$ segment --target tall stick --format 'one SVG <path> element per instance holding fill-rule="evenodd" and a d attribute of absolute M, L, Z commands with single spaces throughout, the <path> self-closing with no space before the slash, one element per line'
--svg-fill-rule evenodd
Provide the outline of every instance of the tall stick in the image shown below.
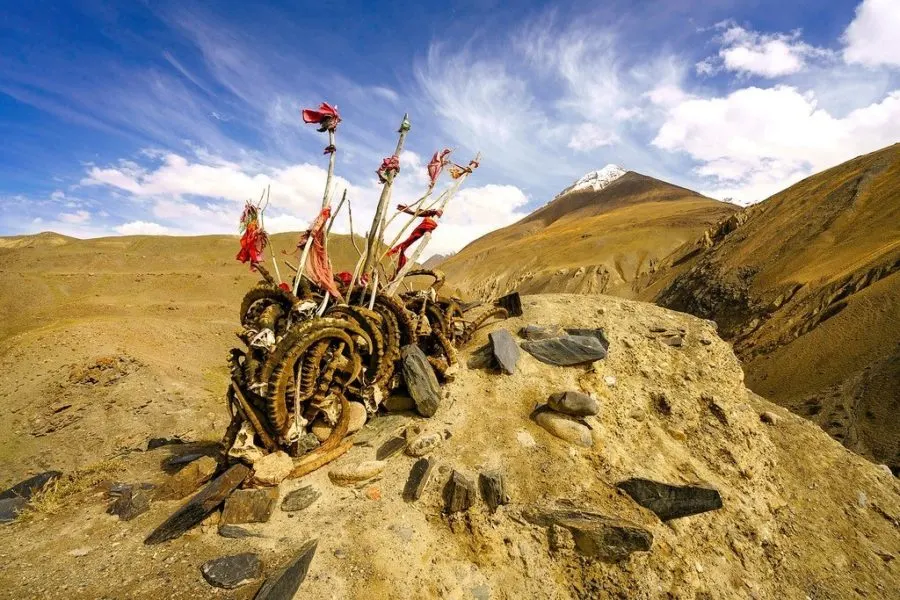
<path fill-rule="evenodd" d="M 378 242 L 383 234 L 382 228 L 384 220 L 386 208 L 390 200 L 393 181 L 395 176 L 394 172 L 389 171 L 385 175 L 386 181 L 383 186 L 379 201 L 369 234 L 366 258 L 363 269 L 363 274 L 371 274 L 379 249 Z M 406 136 L 410 128 L 409 115 L 405 114 L 400 126 L 398 142 L 393 156 L 400 156 Z"/>
<path fill-rule="evenodd" d="M 325 190 L 323 195 L 322 210 L 330 206 L 336 155 L 335 142 L 335 133 L 333 129 L 328 129 L 329 141 L 329 145 L 332 149 L 330 155 Z M 295 276 L 293 289 L 293 293 L 296 295 L 298 291 L 301 278 L 304 276 L 305 266 L 314 236 L 309 236 L 304 247 L 298 266 L 298 271 Z"/>

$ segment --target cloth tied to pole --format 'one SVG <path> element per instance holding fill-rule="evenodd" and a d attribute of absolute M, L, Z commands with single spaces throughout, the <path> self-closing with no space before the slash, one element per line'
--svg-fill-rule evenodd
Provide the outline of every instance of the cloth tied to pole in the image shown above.
<path fill-rule="evenodd" d="M 302 249 L 311 236 L 312 242 L 307 263 L 305 268 L 306 276 L 326 291 L 333 297 L 340 300 L 342 297 L 335 283 L 332 268 L 325 245 L 325 229 L 331 214 L 331 207 L 324 207 L 309 229 L 302 235 L 298 243 L 298 248 Z"/>
<path fill-rule="evenodd" d="M 435 152 L 430 162 L 428 163 L 427 168 L 430 180 L 430 186 L 434 186 L 444 166 L 449 163 L 449 159 L 445 158 L 451 153 L 451 149 L 444 149 L 443 151 Z"/>
<path fill-rule="evenodd" d="M 438 222 L 429 217 L 425 217 L 411 233 L 408 238 L 390 250 L 388 254 L 391 255 L 399 254 L 398 264 L 398 268 L 403 268 L 407 261 L 405 253 L 408 248 L 427 233 L 432 231 L 437 228 Z"/>
<path fill-rule="evenodd" d="M 303 109 L 301 113 L 304 123 L 311 124 L 320 124 L 318 131 L 322 132 L 329 131 L 334 131 L 341 120 L 339 113 L 336 106 L 332 106 L 324 101 L 317 110 L 311 109 Z"/>
<path fill-rule="evenodd" d="M 429 209 L 417 211 L 403 204 L 397 204 L 397 210 L 405 214 L 423 217 L 441 217 L 444 211 L 440 209 Z"/>
<path fill-rule="evenodd" d="M 471 174 L 475 169 L 479 167 L 479 161 L 471 160 L 469 164 L 465 167 L 452 163 L 452 166 L 450 168 L 450 174 L 453 179 L 457 179 L 466 174 Z"/>
<path fill-rule="evenodd" d="M 236 257 L 238 261 L 245 263 L 249 262 L 251 270 L 255 270 L 255 266 L 263 257 L 264 250 L 268 243 L 268 234 L 261 228 L 258 208 L 249 202 L 247 202 L 240 218 L 240 231 L 242 235 L 240 242 L 241 248 Z"/>
<path fill-rule="evenodd" d="M 381 167 L 377 170 L 377 174 L 381 183 L 387 183 L 390 177 L 396 176 L 400 170 L 400 166 L 399 157 L 395 155 L 383 159 Z"/>

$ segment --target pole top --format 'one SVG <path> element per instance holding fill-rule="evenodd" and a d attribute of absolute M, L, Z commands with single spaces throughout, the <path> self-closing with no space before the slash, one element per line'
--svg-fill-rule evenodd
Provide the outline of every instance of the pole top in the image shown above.
<path fill-rule="evenodd" d="M 399 131 L 401 133 L 409 131 L 411 127 L 411 122 L 410 124 L 408 113 L 405 113 L 402 120 Z"/>

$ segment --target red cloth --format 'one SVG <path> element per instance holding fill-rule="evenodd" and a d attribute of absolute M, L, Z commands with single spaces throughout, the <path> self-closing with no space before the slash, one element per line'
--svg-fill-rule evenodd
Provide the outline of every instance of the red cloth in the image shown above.
<path fill-rule="evenodd" d="M 321 124 L 320 131 L 334 130 L 341 121 L 341 118 L 337 110 L 337 106 L 333 107 L 327 103 L 323 102 L 320 106 L 318 110 L 308 109 L 303 109 L 301 112 L 303 121 L 308 124 L 312 123 Z"/>
<path fill-rule="evenodd" d="M 235 259 L 243 263 L 250 262 L 251 270 L 254 270 L 254 265 L 260 262 L 263 257 L 264 250 L 268 243 L 268 237 L 266 233 L 260 226 L 258 208 L 254 205 L 247 202 L 240 218 L 240 230 L 242 234 L 240 241 L 241 248 Z"/>
<path fill-rule="evenodd" d="M 301 237 L 298 247 L 303 248 L 311 235 L 312 243 L 305 268 L 307 277 L 316 283 L 333 297 L 341 300 L 342 296 L 338 290 L 334 280 L 333 270 L 325 247 L 325 229 L 331 214 L 331 208 L 326 206 L 321 212 L 309 229 Z"/>
<path fill-rule="evenodd" d="M 422 221 L 413 231 L 408 238 L 390 250 L 389 255 L 399 254 L 398 268 L 402 268 L 406 264 L 407 260 L 405 252 L 410 246 L 422 237 L 428 232 L 433 231 L 438 226 L 437 222 L 430 218 L 426 217 Z"/>
<path fill-rule="evenodd" d="M 352 279 L 352 273 L 346 271 L 336 273 L 335 277 L 345 286 L 349 286 Z"/>
<path fill-rule="evenodd" d="M 287 292 L 292 292 L 292 290 L 289 284 L 284 282 L 280 283 L 279 283 L 278 287 L 283 290 Z"/>
<path fill-rule="evenodd" d="M 397 210 L 405 214 L 423 217 L 442 217 L 443 211 L 439 209 L 420 210 L 417 214 L 415 210 L 410 208 L 407 205 L 399 204 L 397 206 Z"/>
<path fill-rule="evenodd" d="M 377 171 L 378 177 L 382 183 L 386 183 L 388 180 L 387 176 L 389 171 L 393 171 L 395 176 L 398 172 L 399 174 L 400 166 L 399 158 L 395 155 L 390 157 L 384 158 L 381 166 Z"/>
<path fill-rule="evenodd" d="M 449 161 L 446 157 L 451 153 L 451 149 L 444 149 L 443 151 L 434 153 L 433 157 L 427 166 L 428 173 L 430 178 L 431 186 L 434 186 L 442 169 Z"/>

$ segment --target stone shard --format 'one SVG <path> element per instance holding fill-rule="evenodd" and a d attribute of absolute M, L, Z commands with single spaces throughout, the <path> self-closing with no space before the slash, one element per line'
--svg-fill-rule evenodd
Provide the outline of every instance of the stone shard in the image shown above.
<path fill-rule="evenodd" d="M 267 522 L 270 518 L 278 501 L 278 488 L 261 488 L 259 489 L 250 489 L 236 490 L 226 499 L 222 516 L 222 524 L 238 524 Z"/>
<path fill-rule="evenodd" d="M 560 505 L 552 508 L 533 507 L 522 512 L 525 519 L 534 524 L 549 528 L 562 527 L 571 532 L 577 551 L 586 556 L 609 562 L 617 562 L 625 559 L 633 552 L 650 550 L 653 539 L 652 533 L 636 524 L 623 519 L 613 518 L 579 507 L 567 501 L 562 501 Z"/>
<path fill-rule="evenodd" d="M 589 416 L 599 414 L 599 403 L 593 398 L 583 393 L 575 391 L 566 391 L 553 394 L 548 398 L 548 406 L 552 409 L 559 412 L 574 416 Z"/>
<path fill-rule="evenodd" d="M 501 471 L 490 471 L 479 474 L 479 485 L 482 497 L 488 506 L 491 512 L 495 512 L 498 506 L 508 504 L 510 499 L 507 493 L 505 482 L 505 478 Z"/>
<path fill-rule="evenodd" d="M 251 484 L 255 485 L 270 486 L 277 486 L 290 474 L 294 467 L 293 461 L 287 453 L 279 451 L 268 454 L 253 464 L 253 474 L 251 480 Z"/>
<path fill-rule="evenodd" d="M 418 500 L 429 482 L 436 461 L 432 458 L 421 458 L 413 465 L 403 491 L 403 498 L 408 502 Z"/>
<path fill-rule="evenodd" d="M 246 584 L 260 576 L 262 569 L 262 564 L 257 555 L 253 553 L 241 553 L 208 561 L 202 564 L 200 569 L 204 578 L 210 585 L 225 589 L 234 589 Z"/>
<path fill-rule="evenodd" d="M 306 542 L 301 548 L 295 557 L 286 565 L 267 578 L 255 595 L 253 600 L 292 600 L 307 574 L 312 560 L 316 551 L 318 540 L 314 539 Z"/>
<path fill-rule="evenodd" d="M 610 344 L 601 330 L 570 329 L 565 336 L 523 342 L 522 347 L 534 357 L 544 363 L 560 366 L 571 366 L 591 362 L 605 358 Z"/>
<path fill-rule="evenodd" d="M 346 486 L 351 485 L 374 478 L 382 472 L 387 465 L 384 461 L 367 461 L 356 463 L 350 463 L 342 465 L 331 470 L 328 474 L 330 479 L 335 485 Z"/>
<path fill-rule="evenodd" d="M 517 364 L 521 353 L 519 347 L 510 333 L 505 328 L 489 333 L 489 340 L 493 356 L 497 364 L 503 372 L 511 375 L 515 373 Z"/>
<path fill-rule="evenodd" d="M 422 416 L 430 417 L 435 414 L 439 406 L 441 398 L 440 388 L 434 370 L 423 351 L 416 344 L 408 344 L 401 349 L 402 372 L 408 390 L 416 405 L 417 410 Z"/>
<path fill-rule="evenodd" d="M 407 446 L 407 440 L 401 436 L 396 436 L 389 439 L 378 448 L 376 452 L 376 460 L 381 461 L 386 460 L 402 452 Z"/>
<path fill-rule="evenodd" d="M 617 484 L 617 487 L 627 493 L 638 504 L 652 511 L 663 521 L 684 517 L 722 508 L 723 504 L 718 490 L 708 486 L 690 485 L 679 486 L 638 478 L 632 478 Z"/>
<path fill-rule="evenodd" d="M 262 536 L 247 529 L 236 525 L 222 524 L 218 530 L 218 534 L 223 537 L 231 539 L 240 539 L 248 537 L 262 537 Z"/>
<path fill-rule="evenodd" d="M 163 463 L 165 468 L 169 469 L 184 466 L 204 456 L 202 453 L 188 453 L 186 454 L 169 456 Z"/>
<path fill-rule="evenodd" d="M 454 469 L 449 480 L 444 489 L 445 513 L 454 513 L 468 510 L 474 502 L 476 495 L 474 483 L 468 478 Z"/>
<path fill-rule="evenodd" d="M 523 312 L 521 298 L 518 292 L 513 292 L 502 297 L 495 301 L 495 305 L 505 308 L 509 317 L 518 317 L 523 315 Z"/>
<path fill-rule="evenodd" d="M 520 336 L 528 340 L 541 340 L 565 336 L 566 332 L 558 326 L 550 326 L 528 325 L 519 330 Z"/>
<path fill-rule="evenodd" d="M 210 479 L 218 468 L 216 460 L 209 456 L 204 456 L 191 462 L 174 474 L 155 490 L 153 499 L 158 501 L 183 499 L 191 494 Z"/>
<path fill-rule="evenodd" d="M 593 444 L 593 439 L 590 431 L 588 427 L 574 418 L 548 410 L 543 410 L 536 413 L 533 417 L 536 423 L 553 435 L 568 442 L 584 447 L 591 447 Z"/>
<path fill-rule="evenodd" d="M 147 511 L 150 505 L 152 493 L 152 486 L 138 485 L 139 486 L 127 485 L 117 494 L 115 499 L 107 509 L 107 514 L 117 515 L 121 521 L 128 521 Z"/>
<path fill-rule="evenodd" d="M 145 540 L 145 544 L 156 544 L 179 537 L 189 529 L 200 522 L 210 513 L 223 503 L 228 496 L 250 475 L 250 469 L 242 464 L 237 464 L 209 483 L 192 498 L 152 532 Z"/>
<path fill-rule="evenodd" d="M 25 498 L 17 497 L 0 499 L 0 523 L 6 523 L 14 521 L 23 508 L 27 505 L 28 501 Z"/>
<path fill-rule="evenodd" d="M 28 500 L 36 493 L 43 490 L 54 480 L 61 476 L 60 471 L 47 471 L 42 473 L 35 475 L 16 484 L 0 493 L 0 500 L 15 498 L 20 498 Z"/>
<path fill-rule="evenodd" d="M 321 492 L 310 486 L 305 486 L 287 494 L 282 501 L 281 506 L 281 510 L 287 512 L 294 512 L 301 511 L 309 507 L 321 496 Z"/>

